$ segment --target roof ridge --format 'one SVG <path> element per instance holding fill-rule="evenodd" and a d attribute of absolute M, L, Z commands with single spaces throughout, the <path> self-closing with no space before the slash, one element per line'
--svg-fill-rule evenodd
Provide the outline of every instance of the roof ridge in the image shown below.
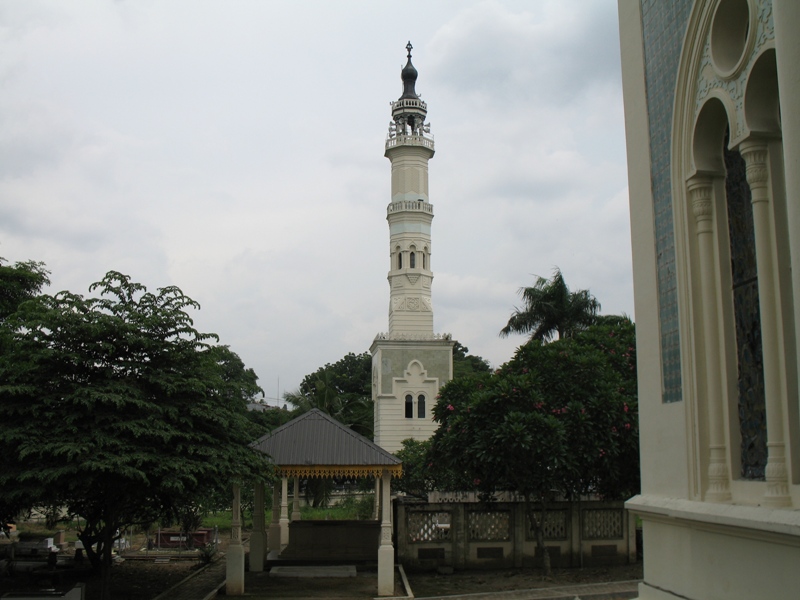
<path fill-rule="evenodd" d="M 326 424 L 321 431 L 327 426 L 335 432 L 332 437 L 333 443 L 331 458 L 341 453 L 343 443 L 346 457 L 348 455 L 352 458 L 344 460 L 353 460 L 354 454 L 359 457 L 356 463 L 337 462 L 331 463 L 321 462 L 318 464 L 366 464 L 365 460 L 372 464 L 401 464 L 400 459 L 367 438 L 318 408 L 313 408 L 259 438 L 250 445 L 270 455 L 275 463 L 292 464 L 286 460 L 298 451 L 298 447 L 293 443 L 298 436 L 301 449 L 305 443 L 307 449 L 299 451 L 306 456 L 305 465 L 315 454 L 319 462 L 319 447 L 314 440 L 309 441 L 309 428 L 320 427 L 311 425 L 311 421 L 321 421 Z M 296 437 L 289 431 L 301 425 Z M 303 422 L 310 422 L 306 427 L 302 427 Z M 335 441 L 337 435 L 340 439 L 339 443 Z M 289 439 L 277 439 L 285 436 Z M 340 454 L 339 461 L 344 458 Z M 277 460 L 275 454 L 280 455 Z M 343 440 L 350 439 L 349 443 Z"/>
<path fill-rule="evenodd" d="M 394 455 L 379 446 L 373 441 L 355 431 L 350 427 L 340 422 L 327 413 L 324 412 L 317 408 L 315 408 L 304 414 L 309 414 L 313 412 L 317 413 L 334 425 L 357 440 L 394 458 Z"/>

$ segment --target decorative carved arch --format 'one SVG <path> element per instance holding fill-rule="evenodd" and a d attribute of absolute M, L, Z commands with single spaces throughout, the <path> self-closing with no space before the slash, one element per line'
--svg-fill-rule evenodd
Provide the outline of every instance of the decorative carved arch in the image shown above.
<path fill-rule="evenodd" d="M 725 106 L 731 129 L 729 147 L 735 147 L 751 134 L 744 110 L 747 79 L 752 76 L 755 64 L 774 47 L 774 27 L 771 0 L 719 0 L 715 2 L 696 3 L 690 16 L 677 75 L 673 120 L 672 167 L 673 194 L 676 198 L 688 178 L 696 172 L 692 147 L 695 137 L 695 124 L 708 98 L 718 98 Z M 745 40 L 728 40 L 725 36 L 726 27 L 745 34 Z M 725 15 L 734 15 L 728 19 L 724 19 Z"/>
<path fill-rule="evenodd" d="M 703 104 L 696 118 L 691 148 L 693 168 L 693 174 L 703 174 L 724 176 L 725 172 L 724 158 L 721 151 L 726 132 L 730 128 L 731 116 L 735 114 L 729 97 L 715 89 Z"/>
<path fill-rule="evenodd" d="M 781 131 L 776 55 L 773 42 L 764 47 L 756 59 L 747 79 L 744 100 L 744 115 L 747 129 L 751 132 L 769 136 L 779 135 Z"/>
<path fill-rule="evenodd" d="M 786 212 L 782 195 L 782 167 L 780 135 L 780 113 L 774 43 L 774 27 L 771 0 L 717 0 L 693 5 L 678 68 L 672 127 L 671 180 L 681 366 L 684 377 L 683 396 L 685 400 L 693 495 L 700 498 L 707 494 L 722 502 L 731 496 L 725 488 L 727 476 L 738 479 L 738 421 L 737 364 L 733 301 L 731 297 L 730 250 L 728 202 L 731 192 L 726 185 L 757 186 L 760 226 L 756 226 L 759 260 L 766 260 L 763 300 L 778 308 L 762 310 L 762 315 L 779 315 L 783 271 L 775 268 L 784 239 L 783 223 L 766 209 Z M 741 167 L 734 167 L 735 176 L 727 174 L 723 141 L 728 131 L 728 150 L 738 150 L 747 164 L 746 182 Z M 775 470 L 766 500 L 785 504 L 785 475 Z M 777 349 L 780 327 L 773 318 L 765 331 L 772 332 L 764 347 Z M 781 388 L 780 369 L 774 366 L 785 359 L 772 353 L 769 381 Z M 784 474 L 781 454 L 785 443 L 780 432 L 775 441 L 778 468 Z M 780 402 L 775 404 L 771 415 L 781 414 Z M 735 152 L 728 158 L 736 165 Z M 759 291 L 762 270 L 759 266 Z"/>
<path fill-rule="evenodd" d="M 421 362 L 415 359 L 410 362 L 405 371 L 405 380 L 410 386 L 421 387 L 427 378 L 427 372 Z"/>

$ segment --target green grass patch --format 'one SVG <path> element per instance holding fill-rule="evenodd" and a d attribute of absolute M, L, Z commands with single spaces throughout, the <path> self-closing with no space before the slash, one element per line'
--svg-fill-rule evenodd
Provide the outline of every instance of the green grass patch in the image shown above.
<path fill-rule="evenodd" d="M 373 495 L 361 497 L 349 496 L 337 504 L 329 507 L 315 508 L 308 506 L 300 506 L 301 520 L 364 520 L 372 518 L 373 510 Z M 231 531 L 231 511 L 219 511 L 205 516 L 202 521 L 202 527 L 207 528 L 217 527 L 221 531 Z M 253 523 L 252 512 L 245 511 L 242 525 L 243 529 L 251 529 Z M 271 508 L 265 512 L 265 523 L 268 529 L 272 519 Z M 292 509 L 290 501 L 289 514 Z"/>
<path fill-rule="evenodd" d="M 65 542 L 73 542 L 77 540 L 77 522 L 67 522 L 60 524 L 54 529 L 47 528 L 44 522 L 30 521 L 21 521 L 16 523 L 17 527 L 18 537 L 19 541 L 34 541 L 48 538 L 55 537 L 58 531 L 65 530 Z"/>
<path fill-rule="evenodd" d="M 366 520 L 372 518 L 373 510 L 373 496 L 356 497 L 354 496 L 347 496 L 337 504 L 332 506 L 323 508 L 301 507 L 301 515 L 303 520 Z"/>
<path fill-rule="evenodd" d="M 231 527 L 232 515 L 231 511 L 222 511 L 206 515 L 202 520 L 202 527 L 207 528 L 212 528 L 216 527 L 221 531 L 230 531 Z"/>

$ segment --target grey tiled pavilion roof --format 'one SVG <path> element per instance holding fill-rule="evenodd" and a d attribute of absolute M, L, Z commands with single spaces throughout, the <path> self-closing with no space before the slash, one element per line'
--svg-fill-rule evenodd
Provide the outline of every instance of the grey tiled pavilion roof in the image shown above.
<path fill-rule="evenodd" d="M 384 470 L 389 470 L 395 478 L 402 474 L 402 463 L 399 459 L 318 409 L 312 409 L 260 438 L 253 443 L 253 447 L 269 455 L 279 474 L 283 476 L 296 477 L 353 477 L 380 476 Z"/>

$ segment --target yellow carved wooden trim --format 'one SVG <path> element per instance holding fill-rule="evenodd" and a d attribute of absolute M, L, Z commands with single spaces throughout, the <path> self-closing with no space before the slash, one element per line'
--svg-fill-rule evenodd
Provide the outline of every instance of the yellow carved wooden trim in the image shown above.
<path fill-rule="evenodd" d="M 402 464 L 395 465 L 284 465 L 276 466 L 276 475 L 283 477 L 314 478 L 361 477 L 381 477 L 384 470 L 388 470 L 393 478 L 398 478 L 402 476 Z"/>

